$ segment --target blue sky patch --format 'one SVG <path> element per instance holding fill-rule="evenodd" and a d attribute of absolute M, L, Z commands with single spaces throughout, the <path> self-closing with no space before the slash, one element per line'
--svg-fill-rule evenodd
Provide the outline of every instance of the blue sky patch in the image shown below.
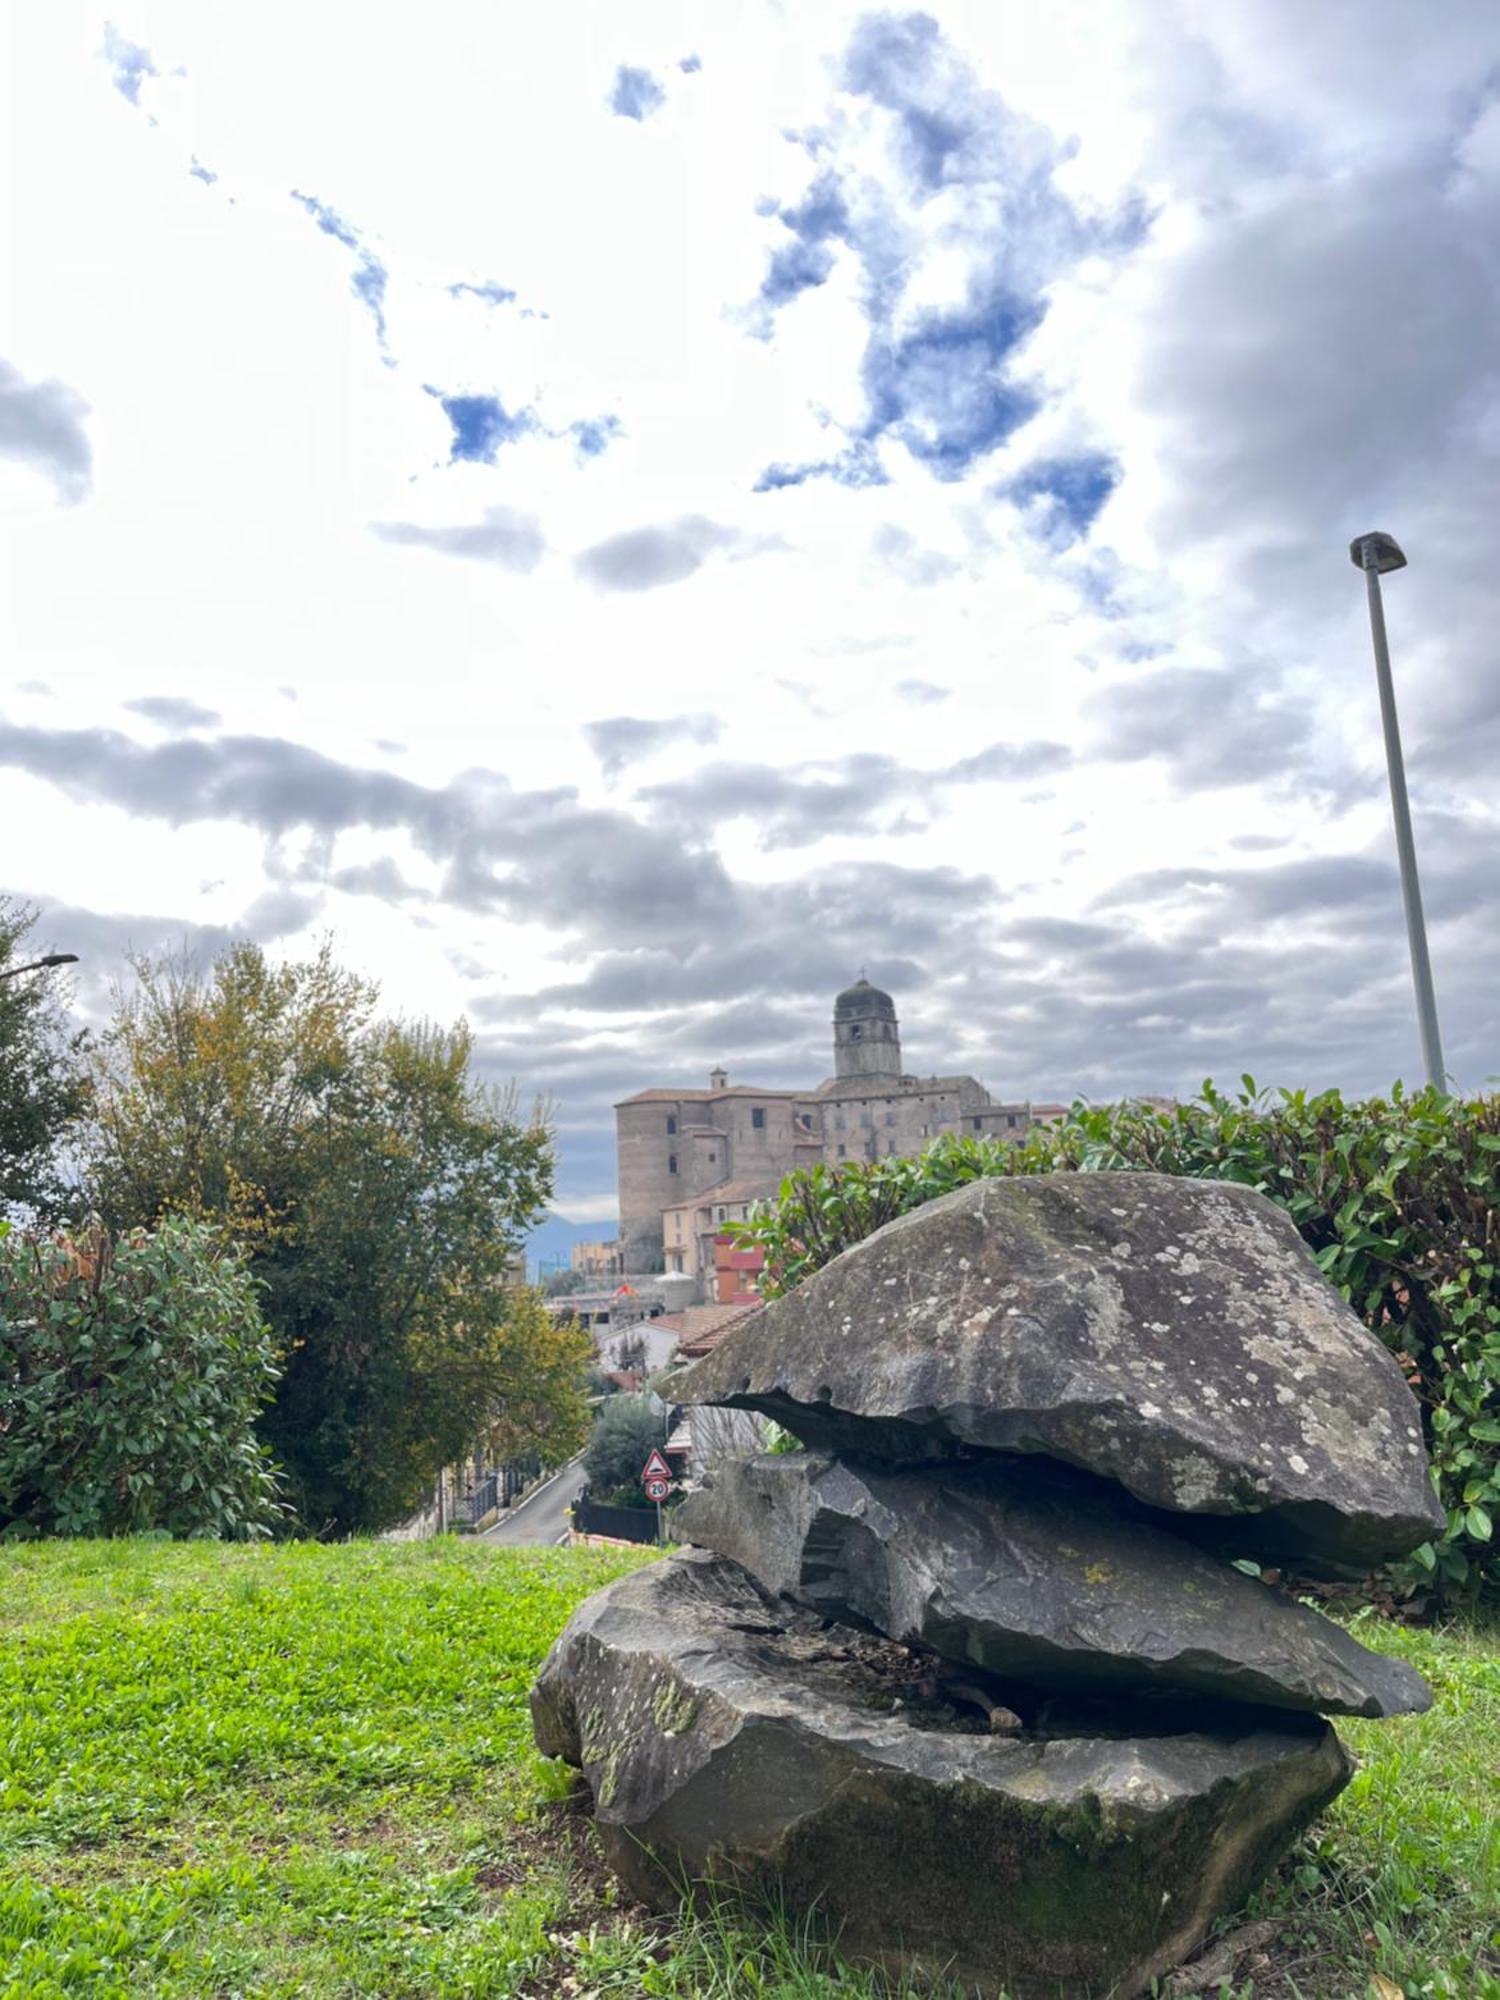
<path fill-rule="evenodd" d="M 443 396 L 438 390 L 428 387 L 428 393 L 436 397 L 451 426 L 453 434 L 449 462 L 493 463 L 500 448 L 535 429 L 535 420 L 530 410 L 509 414 L 497 397 L 478 395 Z"/>
<path fill-rule="evenodd" d="M 465 281 L 448 285 L 447 290 L 452 297 L 472 296 L 492 305 L 511 303 L 516 300 L 517 294 L 514 290 L 491 281 L 473 283 Z"/>
<path fill-rule="evenodd" d="M 1036 413 L 1036 400 L 1029 391 L 1005 383 L 1001 372 L 1006 359 L 1042 319 L 1041 305 L 1002 297 L 969 311 L 936 318 L 897 341 L 871 340 L 864 369 L 873 432 L 891 430 L 941 478 L 956 478 Z"/>
<path fill-rule="evenodd" d="M 103 57 L 109 66 L 114 87 L 131 104 L 139 108 L 142 81 L 160 75 L 147 49 L 132 42 L 111 23 L 105 23 Z"/>
<path fill-rule="evenodd" d="M 764 469 L 757 479 L 752 490 L 758 494 L 803 484 L 812 479 L 825 478 L 851 489 L 875 487 L 890 484 L 889 477 L 881 463 L 872 443 L 867 439 L 857 439 L 843 452 L 834 458 L 802 463 L 776 463 Z"/>
<path fill-rule="evenodd" d="M 387 347 L 384 304 L 389 272 L 381 261 L 363 245 L 359 232 L 334 209 L 314 197 L 293 188 L 290 197 L 308 212 L 321 232 L 356 252 L 358 261 L 351 279 L 351 289 L 371 314 L 382 351 Z M 386 354 L 387 365 L 395 365 Z"/>
<path fill-rule="evenodd" d="M 201 163 L 194 155 L 189 168 L 190 175 L 208 185 L 215 184 L 219 176 Z"/>
<path fill-rule="evenodd" d="M 312 216 L 319 229 L 347 247 L 358 250 L 360 246 L 360 238 L 355 229 L 333 209 L 316 198 L 293 189 L 290 196 Z"/>
<path fill-rule="evenodd" d="M 609 103 L 610 109 L 617 115 L 640 122 L 659 109 L 665 101 L 666 93 L 652 73 L 644 68 L 622 65 L 617 70 Z"/>
<path fill-rule="evenodd" d="M 1038 460 L 1006 485 L 1003 492 L 1023 507 L 1042 500 L 1047 532 L 1070 543 L 1086 535 L 1119 481 L 1120 469 L 1116 461 L 1104 454 L 1095 452 Z"/>
<path fill-rule="evenodd" d="M 835 254 L 829 243 L 849 240 L 851 225 L 847 206 L 836 177 L 825 173 L 817 179 L 802 202 L 772 210 L 792 234 L 792 240 L 774 249 L 759 297 L 773 311 L 806 290 L 823 284 L 834 268 Z"/>
<path fill-rule="evenodd" d="M 607 414 L 597 418 L 574 421 L 568 428 L 575 441 L 580 458 L 588 459 L 599 456 L 615 438 L 622 434 L 623 427 L 617 415 Z"/>
<path fill-rule="evenodd" d="M 801 201 L 762 206 L 792 234 L 773 246 L 748 325 L 763 340 L 773 337 L 777 315 L 831 276 L 844 245 L 856 270 L 868 334 L 860 369 L 867 414 L 845 430 L 850 451 L 803 465 L 772 465 L 761 475 L 757 491 L 823 477 L 869 482 L 881 475 L 872 447 L 884 436 L 896 438 L 940 480 L 957 480 L 1037 414 L 1038 397 L 1011 374 L 1017 352 L 1042 321 L 1050 283 L 1085 253 L 1127 249 L 1139 237 L 1144 217 L 1134 209 L 1114 219 L 1081 217 L 1054 179 L 1069 150 L 989 90 L 929 14 L 866 15 L 850 36 L 839 76 L 844 91 L 867 106 L 854 116 L 836 109 L 827 125 L 793 135 L 816 165 Z M 940 190 L 946 203 L 943 238 L 967 262 L 967 302 L 940 310 L 913 308 L 910 294 L 923 275 L 916 216 Z M 867 141 L 882 125 L 891 151 L 887 174 L 871 173 Z M 1084 488 L 1059 500 L 1064 521 L 1088 499 Z"/>

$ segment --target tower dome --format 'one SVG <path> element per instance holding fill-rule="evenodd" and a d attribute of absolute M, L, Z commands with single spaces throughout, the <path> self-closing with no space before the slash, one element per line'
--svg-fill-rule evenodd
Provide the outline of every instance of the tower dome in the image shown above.
<path fill-rule="evenodd" d="M 888 1081 L 902 1075 L 898 1020 L 893 998 L 861 976 L 854 984 L 838 994 L 833 1007 L 835 1079 L 881 1078 Z"/>
<path fill-rule="evenodd" d="M 895 1004 L 891 996 L 872 984 L 862 974 L 859 979 L 836 997 L 834 1009 L 835 1021 L 861 1019 L 884 1018 L 894 1022 L 896 1018 Z"/>

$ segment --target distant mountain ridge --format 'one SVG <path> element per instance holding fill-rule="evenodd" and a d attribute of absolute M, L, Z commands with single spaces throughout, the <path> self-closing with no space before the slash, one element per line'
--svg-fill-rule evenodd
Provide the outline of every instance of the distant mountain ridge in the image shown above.
<path fill-rule="evenodd" d="M 609 1220 L 599 1220 L 583 1223 L 572 1223 L 558 1215 L 549 1213 L 530 1234 L 525 1245 L 529 1275 L 535 1278 L 542 1263 L 552 1260 L 569 1258 L 574 1243 L 612 1239 L 616 1233 L 616 1224 Z"/>

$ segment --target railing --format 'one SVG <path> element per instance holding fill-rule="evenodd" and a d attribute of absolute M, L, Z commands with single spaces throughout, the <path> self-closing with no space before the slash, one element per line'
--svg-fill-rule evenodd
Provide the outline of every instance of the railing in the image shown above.
<path fill-rule="evenodd" d="M 466 1496 L 467 1513 L 469 1525 L 475 1527 L 499 1506 L 499 1474 L 492 1472 L 475 1483 Z"/>
<path fill-rule="evenodd" d="M 509 1506 L 515 1498 L 539 1477 L 543 1469 L 540 1458 L 528 1457 L 507 1462 L 497 1469 L 495 1476 L 499 1482 L 498 1505 Z"/>

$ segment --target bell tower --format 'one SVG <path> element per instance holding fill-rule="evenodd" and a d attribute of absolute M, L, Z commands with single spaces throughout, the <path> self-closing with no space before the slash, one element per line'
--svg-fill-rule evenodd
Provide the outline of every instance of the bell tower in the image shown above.
<path fill-rule="evenodd" d="M 902 1076 L 902 1066 L 898 1021 L 893 999 L 862 976 L 855 984 L 838 995 L 834 1007 L 834 1049 L 836 1081 L 866 1079 L 889 1082 Z"/>

